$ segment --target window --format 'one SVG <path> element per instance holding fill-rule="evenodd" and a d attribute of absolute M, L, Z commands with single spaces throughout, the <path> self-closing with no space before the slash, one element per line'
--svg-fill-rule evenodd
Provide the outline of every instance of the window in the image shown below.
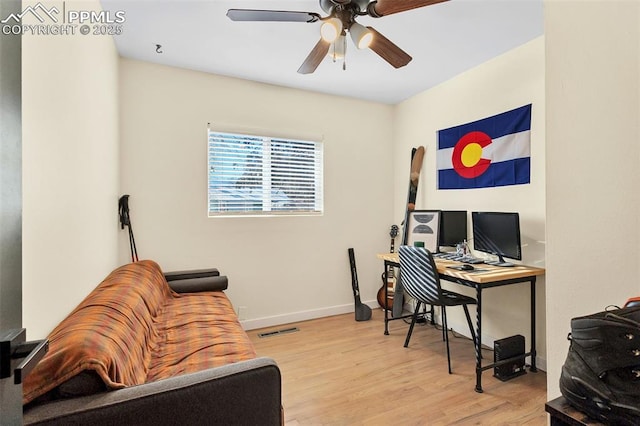
<path fill-rule="evenodd" d="M 318 142 L 219 132 L 208 129 L 208 216 L 253 215 L 265 215 L 286 214 L 290 215 L 319 214 L 323 212 L 322 159 L 322 143 Z"/>

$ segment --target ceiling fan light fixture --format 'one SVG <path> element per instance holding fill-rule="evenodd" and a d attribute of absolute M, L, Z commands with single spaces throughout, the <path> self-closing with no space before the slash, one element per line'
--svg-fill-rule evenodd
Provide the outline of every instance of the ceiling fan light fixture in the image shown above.
<path fill-rule="evenodd" d="M 340 35 L 342 31 L 343 26 L 341 20 L 335 17 L 334 17 L 325 21 L 321 26 L 320 32 L 323 40 L 330 43 L 334 42 Z"/>
<path fill-rule="evenodd" d="M 354 22 L 351 26 L 349 30 L 350 34 L 355 45 L 360 49 L 368 48 L 373 40 L 373 33 L 369 29 L 358 23 Z"/>

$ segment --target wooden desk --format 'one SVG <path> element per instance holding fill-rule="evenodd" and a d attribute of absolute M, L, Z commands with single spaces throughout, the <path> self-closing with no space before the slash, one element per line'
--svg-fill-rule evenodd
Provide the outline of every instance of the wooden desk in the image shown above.
<path fill-rule="evenodd" d="M 482 393 L 481 376 L 484 371 L 531 355 L 531 372 L 536 372 L 536 294 L 535 285 L 537 276 L 544 275 L 545 269 L 521 265 L 510 267 L 502 267 L 485 264 L 473 265 L 477 270 L 469 271 L 460 271 L 449 267 L 461 265 L 461 262 L 437 258 L 434 259 L 441 279 L 469 287 L 475 288 L 476 294 L 476 341 L 474 342 L 476 359 L 476 384 L 475 391 Z M 482 293 L 483 289 L 526 282 L 530 283 L 530 307 L 531 350 L 522 355 L 502 360 L 498 362 L 483 366 L 481 353 L 482 319 Z M 385 282 L 387 282 L 389 267 L 400 267 L 398 253 L 383 253 L 376 256 L 385 262 Z M 385 334 L 388 334 L 388 310 L 385 310 Z"/>

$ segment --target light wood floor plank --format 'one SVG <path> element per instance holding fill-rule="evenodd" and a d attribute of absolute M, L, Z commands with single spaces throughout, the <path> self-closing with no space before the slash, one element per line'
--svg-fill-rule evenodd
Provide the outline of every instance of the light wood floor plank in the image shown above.
<path fill-rule="evenodd" d="M 282 392 L 286 426 L 328 425 L 547 425 L 547 417 L 544 410 L 546 399 L 546 376 L 545 372 L 532 373 L 504 382 L 497 380 L 489 370 L 483 374 L 483 395 L 474 391 L 475 382 L 474 353 L 472 342 L 465 338 L 450 337 L 453 375 L 447 373 L 446 350 L 441 331 L 429 325 L 417 325 L 408 348 L 403 347 L 408 325 L 402 320 L 390 321 L 390 335 L 384 336 L 383 311 L 374 309 L 372 320 L 356 323 L 353 313 L 248 332 L 259 355 L 273 357 L 281 368 L 283 384 Z M 301 331 L 262 338 L 257 333 L 285 328 L 296 325 Z M 487 350 L 482 353 L 487 360 L 493 360 L 493 353 Z"/>

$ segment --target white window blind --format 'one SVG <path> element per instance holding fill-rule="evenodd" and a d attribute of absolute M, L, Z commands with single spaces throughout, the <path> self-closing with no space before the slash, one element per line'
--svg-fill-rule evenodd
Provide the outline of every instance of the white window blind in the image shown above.
<path fill-rule="evenodd" d="M 321 142 L 277 138 L 271 137 L 219 132 L 209 128 L 208 133 L 208 208 L 209 216 L 229 215 L 316 214 L 323 213 L 323 154 Z"/>

